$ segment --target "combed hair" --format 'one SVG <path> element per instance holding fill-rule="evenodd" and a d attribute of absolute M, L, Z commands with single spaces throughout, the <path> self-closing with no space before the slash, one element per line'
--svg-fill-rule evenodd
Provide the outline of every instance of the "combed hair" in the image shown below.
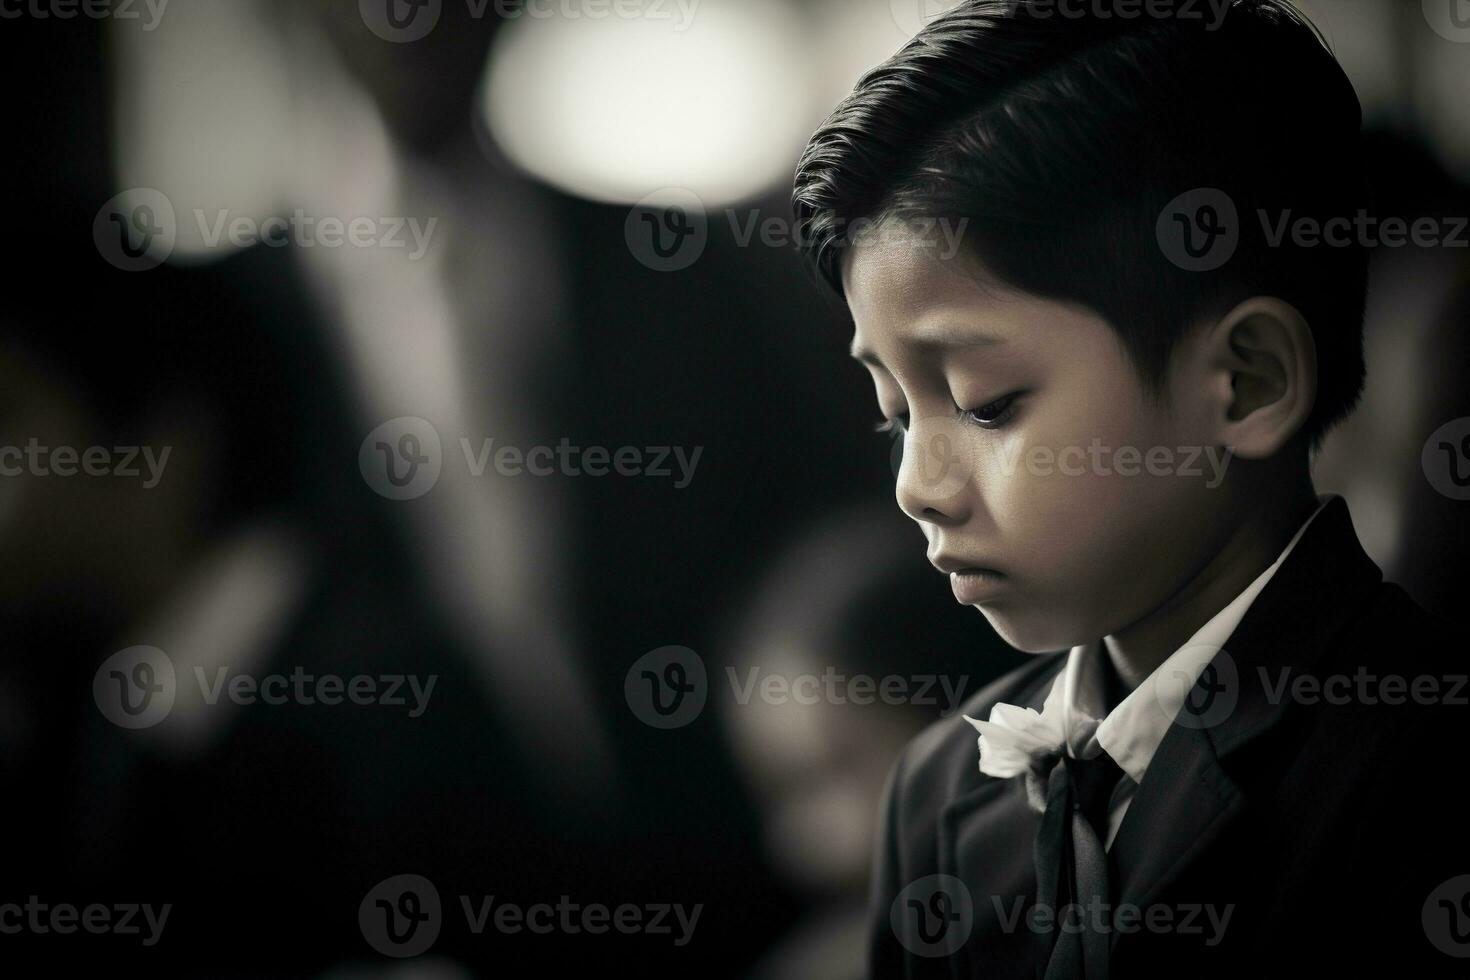
<path fill-rule="evenodd" d="M 1119 333 L 1142 378 L 1158 394 L 1174 344 L 1196 318 L 1223 313 L 1250 295 L 1275 295 L 1293 304 L 1309 323 L 1318 352 L 1318 394 L 1306 431 L 1314 442 L 1355 405 L 1363 384 L 1362 324 L 1367 274 L 1367 251 L 1358 240 L 1347 246 L 1271 244 L 1261 217 L 1276 229 L 1282 217 L 1352 220 L 1366 204 L 1361 147 L 1361 110 L 1355 92 L 1317 29 L 1286 0 L 1233 0 L 1217 23 L 1199 3 L 1200 18 L 1138 16 L 1149 4 L 1125 4 L 1134 16 L 1099 14 L 1100 0 L 968 0 L 932 22 L 890 59 L 865 75 L 810 139 L 795 174 L 793 203 L 799 243 L 820 278 L 841 296 L 846 233 L 864 223 L 902 220 L 946 221 L 963 232 L 963 245 L 996 280 L 1024 292 L 1083 305 L 1099 314 Z M 1223 190 L 1239 210 L 1239 245 L 1225 266 L 1210 272 L 1187 271 L 1168 259 L 1156 234 L 1161 213 L 1177 196 L 1202 187 Z"/>

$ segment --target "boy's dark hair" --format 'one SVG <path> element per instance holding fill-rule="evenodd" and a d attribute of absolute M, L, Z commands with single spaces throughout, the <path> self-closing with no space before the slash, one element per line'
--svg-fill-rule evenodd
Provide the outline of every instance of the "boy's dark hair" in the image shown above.
<path fill-rule="evenodd" d="M 841 257 L 857 221 L 943 220 L 963 232 L 965 245 L 997 279 L 1024 292 L 1082 304 L 1103 316 L 1122 337 L 1143 379 L 1158 393 L 1173 345 L 1194 317 L 1221 314 L 1246 297 L 1268 293 L 1294 304 L 1310 325 L 1317 349 L 1319 393 L 1305 432 L 1315 441 L 1355 405 L 1363 384 L 1362 323 L 1367 273 L 1366 247 L 1353 236 L 1350 244 L 1295 245 L 1291 232 L 1274 242 L 1283 217 L 1354 220 L 1365 204 L 1360 145 L 1361 110 L 1354 90 L 1315 28 L 1287 0 L 1231 0 L 1218 20 L 1200 5 L 1119 3 L 1113 10 L 1106 0 L 969 0 L 937 19 L 885 63 L 867 73 L 813 136 L 798 165 L 792 197 L 800 243 L 821 277 L 841 295 Z M 1161 216 L 1180 195 L 1200 189 L 1222 190 L 1237 210 L 1238 244 L 1226 263 L 1211 271 L 1189 271 L 1161 239 Z"/>

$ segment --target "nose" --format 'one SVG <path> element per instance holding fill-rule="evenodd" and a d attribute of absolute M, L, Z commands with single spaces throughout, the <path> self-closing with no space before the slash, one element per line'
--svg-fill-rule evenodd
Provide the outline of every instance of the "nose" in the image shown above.
<path fill-rule="evenodd" d="M 953 435 L 944 428 L 915 425 L 903 437 L 903 455 L 896 482 L 895 496 L 900 509 L 915 521 L 945 527 L 962 525 L 969 519 L 971 482 L 967 466 Z"/>

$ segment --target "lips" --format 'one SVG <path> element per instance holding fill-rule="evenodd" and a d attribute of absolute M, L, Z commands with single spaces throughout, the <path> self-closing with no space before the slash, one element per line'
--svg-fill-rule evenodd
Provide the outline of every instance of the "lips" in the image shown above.
<path fill-rule="evenodd" d="M 993 598 L 1006 588 L 1007 582 L 1006 575 L 993 569 L 977 567 L 968 567 L 951 572 L 950 579 L 953 592 L 958 602 L 967 605 L 982 603 Z"/>
<path fill-rule="evenodd" d="M 930 561 L 938 570 L 949 575 L 956 600 L 963 604 L 975 604 L 993 597 L 1007 585 L 1007 577 L 1004 573 L 977 560 L 942 553 L 931 556 Z"/>

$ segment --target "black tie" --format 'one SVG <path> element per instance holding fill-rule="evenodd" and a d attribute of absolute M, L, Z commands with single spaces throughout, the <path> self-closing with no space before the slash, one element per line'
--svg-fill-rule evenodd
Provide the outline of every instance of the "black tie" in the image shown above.
<path fill-rule="evenodd" d="M 1124 773 L 1106 752 L 1086 761 L 1063 755 L 1048 777 L 1047 799 L 1035 846 L 1037 877 L 1037 905 L 1049 916 L 1050 928 L 1043 931 L 1037 977 L 1048 980 L 1107 980 L 1110 919 L 1094 922 L 1095 913 L 1110 917 L 1111 903 L 1104 843 L 1107 833 L 1109 803 L 1115 786 Z M 1077 918 L 1062 925 L 1072 903 L 1079 906 Z"/>

